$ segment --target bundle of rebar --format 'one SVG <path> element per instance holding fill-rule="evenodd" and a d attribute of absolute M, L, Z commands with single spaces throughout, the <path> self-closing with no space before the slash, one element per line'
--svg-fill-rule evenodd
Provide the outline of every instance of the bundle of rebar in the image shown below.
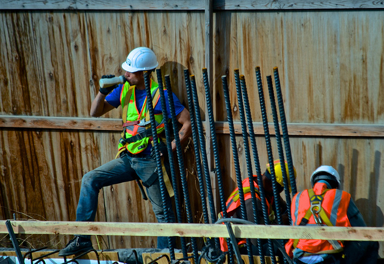
<path fill-rule="evenodd" d="M 194 153 L 204 223 L 226 223 L 230 236 L 227 240 L 228 252 L 220 252 L 219 239 L 206 238 L 205 245 L 199 255 L 197 242 L 195 238 L 191 238 L 191 243 L 194 262 L 200 262 L 202 256 L 211 262 L 223 262 L 225 254 L 228 254 L 228 263 L 234 263 L 234 254 L 238 263 L 242 263 L 236 240 L 232 235 L 232 228 L 227 213 L 225 193 L 223 183 L 224 176 L 221 170 L 220 160 L 211 95 L 207 73 L 207 69 L 203 68 L 202 70 L 209 127 L 206 127 L 206 136 L 210 135 L 215 166 L 214 170 L 218 191 L 221 216 L 224 220 L 217 221 L 217 217 L 208 162 L 213 157 L 208 157 L 206 153 L 206 143 L 198 98 L 195 76 L 189 74 L 188 69 L 184 70 L 184 76 L 191 124 Z M 240 166 L 232 113 L 227 76 L 222 76 L 222 85 L 227 113 L 227 121 L 229 125 L 230 136 L 236 179 L 239 195 L 241 218 L 247 222 L 247 214 L 242 183 L 243 179 L 249 178 L 253 212 L 253 223 L 269 225 L 269 215 L 265 192 L 263 186 L 261 170 L 245 78 L 237 68 L 234 72 L 235 85 L 245 153 L 245 160 L 247 168 L 247 176 L 241 174 Z M 179 137 L 173 99 L 173 94 L 169 75 L 164 76 L 176 148 L 177 164 L 173 160 L 173 153 L 171 147 L 171 138 L 167 112 L 161 70 L 156 70 L 160 93 L 172 183 L 174 190 L 177 222 L 181 223 L 183 218 L 181 205 L 185 204 L 187 223 L 193 223 L 190 200 L 187 185 L 186 171 L 183 159 L 183 153 Z M 282 165 L 282 174 L 288 213 L 290 211 L 290 186 L 292 197 L 297 192 L 296 188 L 293 164 L 278 71 L 276 66 L 274 70 L 275 85 L 281 123 L 281 129 L 279 124 L 274 91 L 271 76 L 266 76 L 280 164 L 284 164 L 287 160 L 289 176 L 286 172 L 286 167 Z M 255 72 L 258 90 L 267 157 L 270 168 L 274 168 L 273 150 L 272 150 L 263 89 L 260 68 L 256 67 Z M 281 212 L 277 182 L 274 169 L 270 170 L 274 200 L 275 212 Z M 157 169 L 163 202 L 166 190 L 163 178 L 160 155 L 156 155 Z M 157 154 L 158 141 L 152 104 L 148 104 L 155 150 Z M 255 177 L 257 182 L 263 218 L 263 223 L 259 223 L 258 215 L 262 213 L 258 212 L 256 190 L 253 183 Z M 276 263 L 274 247 L 277 243 L 268 239 L 267 244 L 272 263 Z M 251 240 L 245 237 L 249 263 L 253 263 L 253 254 Z M 257 239 L 258 254 L 262 263 L 266 263 L 261 239 Z M 152 102 L 149 80 L 149 75 L 146 71 L 145 80 L 148 102 Z M 184 260 L 188 260 L 188 253 L 185 239 L 181 237 L 181 246 Z M 173 240 L 169 238 L 169 245 L 171 262 L 175 260 Z M 283 225 L 280 213 L 276 213 L 276 218 L 279 225 Z M 182 186 L 182 197 L 178 192 L 178 183 Z M 284 154 L 282 143 L 283 136 L 286 158 Z M 284 247 L 283 241 L 278 242 L 279 247 Z M 177 178 L 176 169 L 181 177 Z M 288 214 L 290 223 L 292 217 Z M 252 175 L 254 170 L 257 176 Z M 166 219 L 171 220 L 167 214 Z M 286 257 L 283 262 L 287 263 Z M 250 150 L 251 145 L 252 155 Z"/>

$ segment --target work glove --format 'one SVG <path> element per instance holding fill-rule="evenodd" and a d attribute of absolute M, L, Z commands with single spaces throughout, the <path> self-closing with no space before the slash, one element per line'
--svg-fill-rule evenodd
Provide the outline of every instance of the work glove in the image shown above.
<path fill-rule="evenodd" d="M 158 150 L 161 157 L 165 157 L 165 159 L 168 155 L 167 147 L 165 143 L 161 141 L 162 142 L 158 143 Z M 154 159 L 156 159 L 156 154 L 155 149 L 153 146 L 151 149 L 151 157 Z"/>
<path fill-rule="evenodd" d="M 101 88 L 100 87 L 99 92 L 103 94 L 103 95 L 107 95 L 113 90 L 118 87 L 118 84 L 116 84 L 114 85 L 109 87 Z M 112 78 L 116 76 L 114 75 L 102 75 L 102 79 L 108 78 Z"/>

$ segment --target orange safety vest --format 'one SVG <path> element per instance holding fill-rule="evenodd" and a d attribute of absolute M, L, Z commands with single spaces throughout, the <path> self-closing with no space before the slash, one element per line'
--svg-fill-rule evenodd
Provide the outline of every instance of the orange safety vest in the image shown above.
<path fill-rule="evenodd" d="M 292 225 L 297 226 L 310 225 L 317 225 L 316 221 L 312 212 L 311 211 L 311 205 L 315 201 L 319 201 L 321 205 L 318 215 L 318 219 L 321 220 L 323 226 L 341 226 L 350 227 L 351 225 L 347 215 L 347 212 L 351 197 L 351 195 L 344 191 L 336 189 L 327 189 L 327 185 L 324 183 L 316 183 L 313 189 L 304 190 L 293 197 L 291 207 Z M 339 252 L 332 245 L 328 240 L 302 239 L 290 239 L 285 246 L 286 251 L 289 256 L 293 257 L 293 249 L 298 248 L 312 254 L 331 254 Z M 338 241 L 339 245 L 343 247 L 342 241 Z"/>
<path fill-rule="evenodd" d="M 239 198 L 239 190 L 237 187 L 230 195 L 226 203 L 226 208 L 227 216 L 231 217 L 235 212 L 238 207 L 240 207 L 241 203 L 240 199 Z M 250 189 L 250 185 L 249 178 L 247 178 L 242 181 L 242 187 L 244 195 L 244 201 L 245 201 L 252 198 L 251 192 Z M 219 238 L 220 242 L 221 249 L 224 253 L 228 251 L 228 246 L 225 238 L 221 237 Z M 261 200 L 259 193 L 259 188 L 258 184 L 254 181 L 255 192 L 255 196 L 260 200 Z M 270 203 L 266 198 L 266 203 L 268 207 L 268 212 L 270 216 L 271 213 L 271 206 L 273 199 Z M 246 244 L 246 239 L 240 239 L 242 240 L 238 240 L 238 246 L 240 246 Z M 219 217 L 223 216 L 223 212 L 221 212 Z M 257 174 L 252 176 L 257 177 Z"/>

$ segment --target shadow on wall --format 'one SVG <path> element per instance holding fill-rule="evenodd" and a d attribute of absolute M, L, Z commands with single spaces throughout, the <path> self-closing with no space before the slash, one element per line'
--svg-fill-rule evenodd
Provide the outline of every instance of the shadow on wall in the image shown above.
<path fill-rule="evenodd" d="M 170 77 L 170 82 L 172 90 L 176 95 L 185 107 L 188 107 L 185 84 L 184 75 L 184 70 L 187 68 L 178 62 L 168 61 L 161 66 L 160 67 L 162 74 L 163 78 L 163 82 L 164 80 L 164 76 L 169 75 Z M 166 87 L 164 82 L 163 86 Z"/>
<path fill-rule="evenodd" d="M 384 226 L 384 217 L 383 210 L 376 203 L 379 194 L 378 189 L 379 184 L 380 180 L 381 158 L 381 152 L 376 151 L 374 155 L 374 165 L 371 173 L 367 176 L 363 175 L 363 177 L 368 177 L 369 191 L 369 198 L 361 198 L 355 201 L 357 206 L 361 212 L 365 221 L 368 226 L 380 227 Z M 356 194 L 356 189 L 361 187 L 357 186 L 358 170 L 357 170 L 359 158 L 359 153 L 357 149 L 353 149 L 352 160 L 352 165 L 349 173 L 349 177 L 346 178 L 346 180 L 350 180 L 350 184 L 351 188 L 350 193 L 354 201 Z M 340 174 L 342 183 L 344 182 L 345 178 L 345 165 L 339 164 L 337 169 Z"/>

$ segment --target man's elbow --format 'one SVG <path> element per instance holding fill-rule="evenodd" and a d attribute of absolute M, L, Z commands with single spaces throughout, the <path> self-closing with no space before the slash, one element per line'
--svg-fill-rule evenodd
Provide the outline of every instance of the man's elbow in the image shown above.
<path fill-rule="evenodd" d="M 91 108 L 90 115 L 92 117 L 99 117 L 102 115 L 98 114 L 95 110 L 94 112 Z"/>

